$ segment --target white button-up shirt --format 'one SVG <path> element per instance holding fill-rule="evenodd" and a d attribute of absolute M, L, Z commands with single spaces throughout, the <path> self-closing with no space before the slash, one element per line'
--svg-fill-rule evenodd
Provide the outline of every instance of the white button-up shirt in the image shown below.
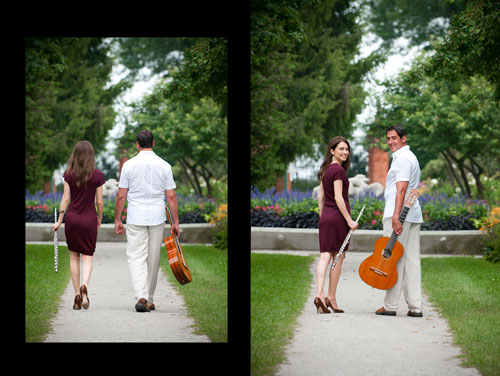
<path fill-rule="evenodd" d="M 396 193 L 397 193 L 396 182 L 401 181 L 409 181 L 405 199 L 411 189 L 417 188 L 420 180 L 420 169 L 418 161 L 414 153 L 410 151 L 410 146 L 405 145 L 392 154 L 393 159 L 386 179 L 386 185 L 384 194 L 385 200 L 384 219 L 388 217 L 392 217 L 394 213 Z M 422 223 L 423 219 L 420 205 L 418 199 L 417 199 L 410 209 L 406 217 L 406 221 L 416 223 Z"/>
<path fill-rule="evenodd" d="M 125 162 L 122 167 L 119 184 L 119 188 L 128 188 L 127 201 L 128 201 L 127 216 L 127 224 L 150 226 L 158 225 L 166 221 L 165 204 L 165 190 L 170 190 L 176 188 L 170 164 L 159 157 L 152 151 L 141 151 L 138 155 Z"/>

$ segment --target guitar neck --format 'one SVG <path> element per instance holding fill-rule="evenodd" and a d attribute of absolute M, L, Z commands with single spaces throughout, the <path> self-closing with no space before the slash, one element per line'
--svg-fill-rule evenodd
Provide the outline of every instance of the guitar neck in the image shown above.
<path fill-rule="evenodd" d="M 393 231 L 389 241 L 386 248 L 387 249 L 391 251 L 398 237 L 398 235 Z M 403 226 L 406 217 L 410 208 L 411 207 L 404 206 L 401 212 L 399 219 L 400 222 Z"/>

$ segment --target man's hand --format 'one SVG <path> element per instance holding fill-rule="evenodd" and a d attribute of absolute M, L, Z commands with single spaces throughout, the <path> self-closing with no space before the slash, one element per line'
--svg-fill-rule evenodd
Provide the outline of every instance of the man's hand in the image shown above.
<path fill-rule="evenodd" d="M 399 222 L 399 218 L 393 216 L 392 219 L 392 227 L 394 231 L 398 236 L 401 235 L 402 231 L 403 231 L 403 227 L 400 221 Z"/>
<path fill-rule="evenodd" d="M 171 226 L 171 231 L 172 235 L 174 235 L 174 231 L 175 233 L 179 239 L 180 237 L 180 230 L 178 222 L 177 224 L 173 224 L 172 228 Z"/>
<path fill-rule="evenodd" d="M 121 220 L 120 221 L 116 221 L 115 219 L 115 233 L 118 234 L 123 234 L 125 231 L 124 226 Z"/>

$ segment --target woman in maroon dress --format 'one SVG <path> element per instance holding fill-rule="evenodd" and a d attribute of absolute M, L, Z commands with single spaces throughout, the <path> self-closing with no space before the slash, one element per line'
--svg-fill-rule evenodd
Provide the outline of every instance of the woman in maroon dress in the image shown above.
<path fill-rule="evenodd" d="M 94 150 L 92 144 L 87 141 L 79 141 L 74 148 L 64 175 L 64 192 L 61 202 L 58 222 L 53 227 L 54 232 L 60 227 L 71 196 L 71 200 L 65 221 L 65 232 L 66 240 L 70 254 L 70 268 L 75 294 L 73 309 L 89 309 L 88 285 L 92 268 L 93 255 L 95 251 L 97 232 L 102 220 L 103 206 L 102 186 L 104 182 L 104 174 L 95 168 Z M 80 286 L 80 253 L 82 257 L 82 283 Z M 97 216 L 95 203 L 99 211 Z"/>
<path fill-rule="evenodd" d="M 346 174 L 350 166 L 350 147 L 348 141 L 340 135 L 331 139 L 323 162 L 318 173 L 318 178 L 320 182 L 320 191 L 318 196 L 319 220 L 319 231 L 320 259 L 317 266 L 316 278 L 318 294 L 314 301 L 318 313 L 330 313 L 329 306 L 337 313 L 344 312 L 338 308 L 336 300 L 336 290 L 340 276 L 341 268 L 345 253 L 341 257 L 334 270 L 330 270 L 329 278 L 328 293 L 325 298 L 323 292 L 327 269 L 330 262 L 336 255 L 345 239 L 350 229 L 357 230 L 358 224 L 351 219 L 348 195 L 349 181 Z M 348 243 L 343 252 L 347 251 Z"/>

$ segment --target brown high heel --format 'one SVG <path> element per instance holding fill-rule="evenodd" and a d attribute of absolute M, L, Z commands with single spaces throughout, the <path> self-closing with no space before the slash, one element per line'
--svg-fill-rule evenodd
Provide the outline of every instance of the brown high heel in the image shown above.
<path fill-rule="evenodd" d="M 344 311 L 343 310 L 334 308 L 331 302 L 328 298 L 329 297 L 325 297 L 325 302 L 327 307 L 331 307 L 335 313 L 344 313 Z"/>
<path fill-rule="evenodd" d="M 81 306 L 82 300 L 80 295 L 76 295 L 74 301 L 73 309 L 76 310 L 80 310 L 81 308 Z"/>
<path fill-rule="evenodd" d="M 89 308 L 89 304 L 88 293 L 87 289 L 85 285 L 82 285 L 80 288 L 80 292 L 81 298 L 82 300 L 81 305 L 84 309 L 88 309 Z"/>
<path fill-rule="evenodd" d="M 329 309 L 326 307 L 325 307 L 323 303 L 319 297 L 316 297 L 314 301 L 314 305 L 315 305 L 317 309 L 317 313 L 326 314 L 327 314 L 331 313 Z"/>

